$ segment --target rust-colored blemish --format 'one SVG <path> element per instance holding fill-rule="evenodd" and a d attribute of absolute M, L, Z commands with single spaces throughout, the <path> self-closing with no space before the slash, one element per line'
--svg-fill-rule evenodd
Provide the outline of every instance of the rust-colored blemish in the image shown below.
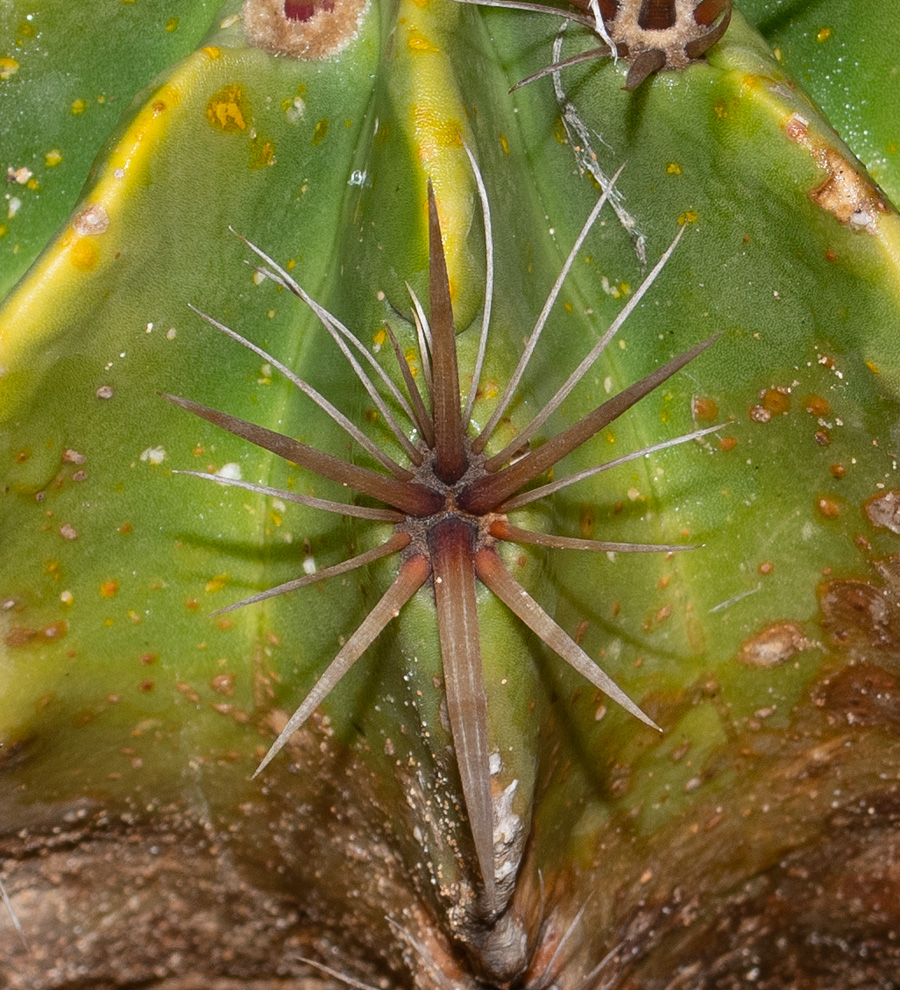
<path fill-rule="evenodd" d="M 4 639 L 5 645 L 9 647 L 20 647 L 43 642 L 60 640 L 68 633 L 68 624 L 63 620 L 59 620 L 39 629 L 33 629 L 22 627 L 11 627 Z"/>
<path fill-rule="evenodd" d="M 718 444 L 719 449 L 724 452 L 728 452 L 732 450 L 736 447 L 738 442 L 735 437 L 722 437 Z"/>
<path fill-rule="evenodd" d="M 175 686 L 177 691 L 193 703 L 199 703 L 201 699 L 199 695 L 190 684 L 186 682 L 176 681 Z"/>
<path fill-rule="evenodd" d="M 818 592 L 820 608 L 822 614 L 821 623 L 834 645 L 863 648 L 894 649 L 900 637 L 900 616 L 895 598 L 871 582 L 857 579 L 831 580 L 820 585 Z M 896 580 L 900 575 L 900 569 L 892 558 L 887 562 L 881 562 L 882 568 Z"/>
<path fill-rule="evenodd" d="M 896 534 L 900 534 L 900 491 L 888 491 L 872 497 L 864 503 L 864 510 L 870 522 L 875 528 L 886 529 Z"/>
<path fill-rule="evenodd" d="M 147 666 L 151 665 L 157 662 L 158 658 L 158 654 L 148 652 L 141 655 L 140 660 L 140 664 Z"/>
<path fill-rule="evenodd" d="M 213 677 L 209 682 L 212 690 L 220 694 L 230 697 L 234 696 L 235 675 L 232 673 L 223 673 Z"/>
<path fill-rule="evenodd" d="M 832 715 L 845 719 L 848 724 L 861 726 L 884 725 L 900 732 L 900 680 L 893 674 L 881 667 L 871 663 L 861 663 L 846 667 L 819 687 L 813 697 L 814 702 Z"/>
<path fill-rule="evenodd" d="M 811 415 L 815 417 L 824 417 L 829 415 L 831 411 L 830 403 L 824 397 L 814 394 L 809 394 L 804 396 L 802 402 L 804 410 Z"/>
<path fill-rule="evenodd" d="M 595 528 L 595 511 L 593 505 L 585 504 L 580 508 L 579 526 L 581 537 L 588 540 L 594 536 Z"/>
<path fill-rule="evenodd" d="M 792 141 L 796 143 L 805 143 L 809 135 L 808 127 L 809 121 L 805 118 L 793 112 L 786 122 L 784 128 L 786 136 Z"/>
<path fill-rule="evenodd" d="M 877 223 L 878 217 L 889 212 L 888 204 L 878 188 L 866 177 L 862 168 L 824 140 L 810 135 L 809 121 L 794 112 L 785 123 L 784 130 L 788 139 L 804 147 L 827 176 L 823 182 L 809 193 L 811 199 L 823 209 L 829 212 L 843 225 L 857 231 L 864 230 L 873 235 L 878 233 Z"/>
<path fill-rule="evenodd" d="M 770 624 L 744 642 L 737 655 L 738 661 L 747 666 L 763 669 L 771 669 L 786 662 L 802 651 L 814 645 L 806 636 L 801 626 L 793 621 L 781 621 Z"/>
<path fill-rule="evenodd" d="M 692 410 L 694 418 L 701 422 L 711 422 L 716 420 L 719 414 L 718 405 L 713 399 L 706 397 L 694 396 L 692 400 Z"/>
<path fill-rule="evenodd" d="M 120 586 L 118 580 L 113 579 L 102 582 L 99 591 L 100 596 L 104 598 L 113 598 L 118 592 Z"/>
<path fill-rule="evenodd" d="M 828 519 L 832 519 L 837 518 L 840 514 L 840 506 L 837 500 L 830 496 L 819 496 L 816 501 L 816 508 L 819 514 Z"/>
<path fill-rule="evenodd" d="M 791 409 L 791 397 L 789 393 L 780 389 L 773 389 L 765 390 L 762 396 L 762 406 L 767 410 L 774 415 L 784 415 Z"/>
<path fill-rule="evenodd" d="M 4 642 L 7 647 L 13 648 L 26 646 L 41 634 L 39 630 L 22 627 L 12 627 L 7 633 L 4 638 Z"/>
<path fill-rule="evenodd" d="M 853 164 L 833 148 L 822 148 L 816 156 L 820 165 L 828 174 L 826 180 L 810 193 L 811 198 L 822 208 L 833 214 L 840 223 L 857 231 L 864 230 L 873 235 L 878 233 L 877 222 L 879 216 L 888 213 L 887 203 L 880 193 Z"/>

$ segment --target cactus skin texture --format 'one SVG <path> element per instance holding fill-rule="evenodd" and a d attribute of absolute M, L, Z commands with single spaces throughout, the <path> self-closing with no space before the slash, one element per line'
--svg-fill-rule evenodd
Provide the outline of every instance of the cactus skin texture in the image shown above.
<path fill-rule="evenodd" d="M 660 73 L 625 93 L 626 65 L 591 60 L 507 94 L 509 87 L 551 62 L 596 45 L 594 34 L 538 14 L 431 2 L 370 3 L 342 50 L 321 60 L 274 55 L 246 43 L 238 4 L 123 3 L 113 31 L 92 36 L 91 64 L 122 64 L 120 106 L 144 85 L 109 136 L 89 69 L 83 97 L 54 86 L 53 59 L 78 58 L 67 44 L 101 3 L 28 8 L 17 0 L 0 9 L 0 152 L 12 172 L 0 247 L 0 478 L 0 875 L 30 948 L 7 921 L 0 928 L 5 983 L 11 987 L 280 987 L 304 980 L 402 987 L 892 987 L 898 971 L 895 856 L 900 716 L 896 449 L 900 227 L 896 211 L 801 87 L 825 107 L 889 193 L 896 182 L 888 110 L 874 96 L 900 27 L 892 10 L 859 57 L 860 127 L 847 126 L 818 57 L 863 35 L 832 1 L 783 15 L 775 3 L 737 2 L 726 37 L 683 73 Z M 689 554 L 591 555 L 524 547 L 505 558 L 518 580 L 664 730 L 660 735 L 610 705 L 487 594 L 477 596 L 491 744 L 497 849 L 509 851 L 500 914 L 477 909 L 477 869 L 447 727 L 433 592 L 424 586 L 260 777 L 251 774 L 295 707 L 397 574 L 393 560 L 211 619 L 213 609 L 373 547 L 389 530 L 171 472 L 191 468 L 346 502 L 348 493 L 172 407 L 156 391 L 184 395 L 369 467 L 375 463 L 267 363 L 199 320 L 190 303 L 253 340 L 331 399 L 395 459 L 403 455 L 332 342 L 305 306 L 242 264 L 252 255 L 228 225 L 259 245 L 397 372 L 384 321 L 413 349 L 407 281 L 426 299 L 429 267 L 426 179 L 435 185 L 464 387 L 476 354 L 486 274 L 478 194 L 460 135 L 478 160 L 492 205 L 496 287 L 489 353 L 474 422 L 487 419 L 598 192 L 594 180 L 626 163 L 615 198 L 581 248 L 496 442 L 522 428 L 593 345 L 679 229 L 687 228 L 673 256 L 612 345 L 535 440 L 545 440 L 697 341 L 719 333 L 716 344 L 560 466 L 558 475 L 718 422 L 721 432 L 600 475 L 529 508 L 530 528 L 611 541 L 703 543 Z M 22 106 L 46 124 L 38 142 L 16 115 Z M 129 41 L 138 29 L 154 39 L 139 66 Z M 98 153 L 76 204 L 86 155 Z"/>

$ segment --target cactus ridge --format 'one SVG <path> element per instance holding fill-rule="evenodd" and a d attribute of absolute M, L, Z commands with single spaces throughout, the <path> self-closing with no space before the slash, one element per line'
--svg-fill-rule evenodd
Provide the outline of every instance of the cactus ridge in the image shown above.
<path fill-rule="evenodd" d="M 718 430 L 716 425 L 649 447 L 531 491 L 520 492 L 703 352 L 715 338 L 703 341 L 626 388 L 538 448 L 529 448 L 534 433 L 585 375 L 663 269 L 681 237 L 677 236 L 634 296 L 584 360 L 531 423 L 498 453 L 490 456 L 483 451 L 514 396 L 571 263 L 609 195 L 611 186 L 603 193 L 579 235 L 526 344 L 522 360 L 484 429 L 473 439 L 468 432 L 468 415 L 478 388 L 478 367 L 469 395 L 462 406 L 451 298 L 435 196 L 428 182 L 430 319 L 414 297 L 423 367 L 429 367 L 424 400 L 394 339 L 395 353 L 410 396 L 403 404 L 415 430 L 413 440 L 401 433 L 411 462 L 409 469 L 389 462 L 391 477 L 310 448 L 290 438 L 182 398 L 163 396 L 177 405 L 253 443 L 385 504 L 390 508 L 370 508 L 317 500 L 243 481 L 197 472 L 181 472 L 349 515 L 395 523 L 395 532 L 385 543 L 330 568 L 269 589 L 219 611 L 228 611 L 338 575 L 397 553 L 401 561 L 395 580 L 347 641 L 283 729 L 256 770 L 258 776 L 417 591 L 430 579 L 435 597 L 449 719 L 463 793 L 483 884 L 483 913 L 490 919 L 500 911 L 494 874 L 494 821 L 487 710 L 475 586 L 481 582 L 550 648 L 601 691 L 651 728 L 659 728 L 520 585 L 502 561 L 496 545 L 504 541 L 552 548 L 610 552 L 672 552 L 695 548 L 681 544 L 642 544 L 571 538 L 532 531 L 510 524 L 505 513 L 610 467 Z M 350 350 L 346 339 L 353 339 L 361 353 L 369 353 L 344 326 L 309 297 L 287 272 L 260 249 L 249 245 L 267 266 L 257 269 L 308 303 L 339 344 L 373 399 L 379 392 Z M 328 401 L 242 336 L 201 313 L 209 324 L 268 359 L 357 439 L 358 429 L 344 423 Z M 488 280 L 478 366 L 487 345 L 491 287 Z M 490 236 L 489 205 L 477 167 L 486 230 Z M 402 431 L 391 417 L 394 435 Z M 388 408 L 379 394 L 379 408 Z"/>

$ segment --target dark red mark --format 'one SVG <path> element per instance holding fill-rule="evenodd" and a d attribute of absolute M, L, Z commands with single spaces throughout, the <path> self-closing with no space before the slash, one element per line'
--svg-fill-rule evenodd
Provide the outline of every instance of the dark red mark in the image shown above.
<path fill-rule="evenodd" d="M 333 10 L 335 4 L 330 0 L 321 0 L 317 3 L 306 0 L 285 0 L 284 5 L 284 16 L 289 20 L 303 22 L 309 21 L 320 9 L 329 12 Z"/>

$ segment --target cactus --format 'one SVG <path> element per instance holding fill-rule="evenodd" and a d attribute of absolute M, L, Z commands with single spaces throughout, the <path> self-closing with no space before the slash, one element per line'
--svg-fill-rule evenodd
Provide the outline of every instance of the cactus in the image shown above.
<path fill-rule="evenodd" d="M 662 987 L 892 985 L 897 968 L 890 863 L 896 807 L 896 418 L 897 196 L 887 66 L 897 17 L 887 12 L 875 43 L 836 1 L 783 14 L 762 0 L 672 6 L 703 9 L 694 61 L 674 70 L 638 50 L 598 59 L 619 14 L 671 6 L 601 3 L 571 17 L 434 0 L 395 3 L 125 3 L 105 22 L 100 3 L 32 12 L 16 0 L 0 11 L 0 144 L 9 178 L 0 245 L 0 434 L 3 450 L 0 739 L 3 882 L 11 919 L 0 931 L 11 988 L 146 984 L 274 987 L 299 978 L 373 986 Z M 860 69 L 834 90 L 827 66 L 865 40 Z M 97 18 L 90 53 L 66 44 Z M 122 39 L 147 37 L 138 60 Z"/>

